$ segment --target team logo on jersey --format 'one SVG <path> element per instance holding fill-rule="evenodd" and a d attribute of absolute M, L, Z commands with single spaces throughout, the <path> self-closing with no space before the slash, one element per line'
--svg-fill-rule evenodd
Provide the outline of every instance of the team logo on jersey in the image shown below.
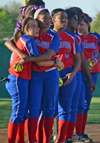
<path fill-rule="evenodd" d="M 70 42 L 62 41 L 60 43 L 60 47 L 58 48 L 66 48 L 71 49 L 71 45 Z"/>
<path fill-rule="evenodd" d="M 69 55 L 70 51 L 69 50 L 66 54 L 66 58 L 69 59 Z"/>
<path fill-rule="evenodd" d="M 40 41 L 38 40 L 40 39 L 35 39 L 36 45 L 40 47 L 48 49 L 50 46 L 50 42 Z"/>
<path fill-rule="evenodd" d="M 84 47 L 85 48 L 97 49 L 97 47 L 95 43 L 87 43 L 83 42 L 82 44 Z"/>

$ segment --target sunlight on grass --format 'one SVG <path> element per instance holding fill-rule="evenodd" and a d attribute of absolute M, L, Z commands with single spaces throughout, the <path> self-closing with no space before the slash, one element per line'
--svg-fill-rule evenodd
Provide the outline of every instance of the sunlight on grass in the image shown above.
<path fill-rule="evenodd" d="M 12 103 L 10 98 L 0 98 L 0 128 L 7 128 L 8 123 L 9 121 L 9 117 L 10 119 L 11 113 Z M 87 124 L 100 124 L 100 97 L 93 97 L 90 108 L 88 116 Z"/>

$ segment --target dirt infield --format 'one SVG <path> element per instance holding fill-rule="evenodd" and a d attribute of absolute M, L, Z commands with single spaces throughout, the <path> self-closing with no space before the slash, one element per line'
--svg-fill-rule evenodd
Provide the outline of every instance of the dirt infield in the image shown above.
<path fill-rule="evenodd" d="M 94 143 L 100 143 L 100 124 L 90 124 L 92 125 L 87 125 L 86 128 L 86 132 L 89 136 L 90 137 L 93 139 Z M 0 129 L 0 143 L 7 143 L 7 129 Z M 25 143 L 29 142 L 28 141 L 26 135 L 25 136 L 25 140 L 26 142 Z"/>

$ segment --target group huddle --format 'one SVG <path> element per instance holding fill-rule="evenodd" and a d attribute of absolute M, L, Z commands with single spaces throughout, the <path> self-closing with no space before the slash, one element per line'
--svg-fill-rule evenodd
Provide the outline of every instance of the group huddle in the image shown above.
<path fill-rule="evenodd" d="M 20 16 L 21 18 L 17 24 L 15 30 L 14 35 L 12 38 L 5 42 L 6 47 L 8 47 L 12 52 L 10 60 L 10 65 L 8 79 L 9 79 L 6 83 L 6 88 L 9 93 L 11 97 L 12 103 L 12 111 L 8 126 L 8 143 L 15 143 L 16 139 L 18 143 L 25 143 L 24 134 L 24 128 L 25 128 L 27 136 L 29 143 L 49 143 L 53 125 L 55 117 L 59 116 L 58 117 L 58 134 L 57 143 L 72 143 L 73 134 L 75 129 L 77 137 L 78 135 L 77 142 L 93 142 L 93 141 L 85 132 L 86 123 L 91 101 L 97 82 L 99 70 L 99 64 L 97 58 L 99 54 L 100 39 L 100 35 L 97 33 L 90 33 L 90 23 L 92 22 L 92 18 L 88 16 L 88 14 L 84 13 L 80 8 L 74 7 L 66 9 L 57 8 L 53 10 L 50 14 L 48 9 L 45 8 L 45 3 L 40 0 L 35 1 L 29 0 L 26 7 L 22 8 Z M 89 64 L 93 61 L 95 61 L 95 64 Z M 62 81 L 62 83 L 59 87 L 59 81 Z"/>

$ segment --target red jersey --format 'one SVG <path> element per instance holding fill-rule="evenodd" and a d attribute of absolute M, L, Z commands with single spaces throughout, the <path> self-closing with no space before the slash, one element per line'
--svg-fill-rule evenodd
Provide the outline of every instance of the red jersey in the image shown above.
<path fill-rule="evenodd" d="M 74 56 L 73 55 L 78 53 L 79 51 L 80 53 L 80 47 L 78 46 L 76 46 L 75 40 L 75 36 L 73 36 L 69 33 L 66 31 L 63 32 L 59 34 L 60 37 L 60 41 L 59 54 L 58 56 L 60 59 L 64 64 L 64 69 L 68 68 L 69 67 L 74 65 Z"/>
<path fill-rule="evenodd" d="M 82 44 L 84 48 L 84 53 L 86 60 L 93 58 L 96 58 L 97 57 L 99 53 L 99 49 L 98 42 L 99 40 L 97 36 L 92 33 L 90 33 L 85 37 L 82 35 L 80 35 L 80 36 L 82 40 Z M 99 72 L 99 63 L 97 63 L 93 68 L 92 70 L 91 68 L 91 73 Z"/>
<path fill-rule="evenodd" d="M 33 56 L 31 55 L 37 56 L 39 55 L 38 48 L 37 50 L 36 44 L 33 38 L 30 38 L 30 37 L 26 35 L 22 35 L 17 42 L 16 45 L 22 52 L 28 56 Z M 32 66 L 33 62 L 28 62 L 24 64 L 23 65 L 23 70 L 20 72 L 16 72 L 14 69 L 14 63 L 18 61 L 19 59 L 20 61 L 20 59 L 19 55 L 15 52 L 13 52 L 10 60 L 10 64 L 9 73 L 10 73 L 20 78 L 26 79 L 30 80 L 28 79 L 31 79 Z"/>
<path fill-rule="evenodd" d="M 49 30 L 48 33 L 45 33 L 41 35 L 40 33 L 39 38 L 35 39 L 37 47 L 38 47 L 38 52 L 39 50 L 40 55 L 43 54 L 45 54 L 46 53 L 48 49 L 52 49 L 52 50 L 56 51 L 57 55 L 59 52 L 60 39 L 58 34 L 51 30 Z M 33 69 L 33 70 L 41 72 L 48 70 L 54 67 L 54 66 L 45 67 L 39 66 L 35 63 L 34 62 Z M 52 58 L 53 60 L 53 57 Z"/>

